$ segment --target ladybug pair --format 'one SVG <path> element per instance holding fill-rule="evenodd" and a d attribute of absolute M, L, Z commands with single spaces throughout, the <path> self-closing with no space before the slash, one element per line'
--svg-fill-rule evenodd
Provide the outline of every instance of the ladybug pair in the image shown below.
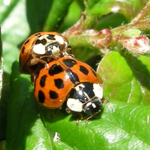
<path fill-rule="evenodd" d="M 21 49 L 19 58 L 20 62 L 20 73 L 30 74 L 32 82 L 34 82 L 34 93 L 35 97 L 40 104 L 48 108 L 53 109 L 61 108 L 64 104 L 66 107 L 66 112 L 73 114 L 78 114 L 80 117 L 80 119 L 86 118 L 87 119 L 91 118 L 97 115 L 101 112 L 103 103 L 104 102 L 103 95 L 103 90 L 101 86 L 102 80 L 89 65 L 80 61 L 76 60 L 71 53 L 71 48 L 68 44 L 67 39 L 61 35 L 55 32 L 39 32 L 29 37 L 23 45 Z"/>

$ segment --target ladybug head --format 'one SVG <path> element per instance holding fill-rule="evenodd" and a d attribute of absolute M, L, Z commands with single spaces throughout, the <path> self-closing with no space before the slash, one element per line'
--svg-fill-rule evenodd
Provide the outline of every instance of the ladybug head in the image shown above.
<path fill-rule="evenodd" d="M 83 112 L 86 114 L 84 115 L 91 117 L 89 116 L 94 116 L 100 113 L 102 109 L 103 104 L 102 103 L 101 99 L 97 97 L 94 98 L 83 106 Z"/>

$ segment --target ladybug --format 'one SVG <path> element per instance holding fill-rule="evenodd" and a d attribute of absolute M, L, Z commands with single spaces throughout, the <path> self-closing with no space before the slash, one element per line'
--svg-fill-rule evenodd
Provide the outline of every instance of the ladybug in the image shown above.
<path fill-rule="evenodd" d="M 30 74 L 33 76 L 37 75 L 40 69 L 44 66 L 48 67 L 47 62 L 48 62 L 53 59 L 57 59 L 63 56 L 67 55 L 67 50 L 71 51 L 71 47 L 68 44 L 68 43 L 67 39 L 58 33 L 56 32 L 38 32 L 29 37 L 22 46 L 20 52 L 19 60 L 20 68 L 20 72 L 26 74 Z"/>
<path fill-rule="evenodd" d="M 72 57 L 66 56 L 52 61 L 48 63 L 49 68 L 45 68 L 45 67 L 40 70 L 38 75 L 35 80 L 34 91 L 34 95 L 37 100 L 41 105 L 51 109 L 55 109 L 60 108 L 65 105 L 66 109 L 67 112 L 71 114 L 76 114 L 80 115 L 81 118 L 86 118 L 88 119 L 93 117 L 100 113 L 102 109 L 103 101 L 104 103 L 103 96 L 103 90 L 101 86 L 102 81 L 101 79 L 90 66 L 85 63 L 82 62 L 77 60 Z"/>

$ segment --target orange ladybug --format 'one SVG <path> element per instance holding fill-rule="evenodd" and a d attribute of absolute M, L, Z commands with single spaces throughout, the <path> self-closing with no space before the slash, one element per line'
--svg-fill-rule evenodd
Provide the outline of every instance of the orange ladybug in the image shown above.
<path fill-rule="evenodd" d="M 50 61 L 47 68 L 44 67 L 44 68 L 40 70 L 38 75 L 35 80 L 34 91 L 34 93 L 35 97 L 40 104 L 51 109 L 54 109 L 62 107 L 62 105 L 66 104 L 66 111 L 69 113 L 78 114 L 82 117 L 84 116 L 89 119 L 90 118 L 100 113 L 102 108 L 103 100 L 103 90 L 101 86 L 102 81 L 101 79 L 90 66 L 85 63 L 82 62 L 77 60 L 72 57 L 66 56 L 67 57 L 62 57 L 58 59 Z"/>
<path fill-rule="evenodd" d="M 71 51 L 71 47 L 68 44 L 68 42 L 66 38 L 58 33 L 54 32 L 38 32 L 29 37 L 22 46 L 20 52 L 19 60 L 20 68 L 20 72 L 26 74 L 31 74 L 31 76 L 33 76 L 37 75 L 40 69 L 44 66 L 48 67 L 47 62 L 48 62 L 53 59 L 57 59 L 63 56 L 68 55 L 67 52 L 67 50 Z"/>

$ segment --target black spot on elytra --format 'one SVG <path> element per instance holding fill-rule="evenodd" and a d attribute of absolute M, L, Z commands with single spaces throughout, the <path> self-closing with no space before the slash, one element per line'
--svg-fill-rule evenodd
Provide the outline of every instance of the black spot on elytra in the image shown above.
<path fill-rule="evenodd" d="M 53 37 L 56 35 L 53 35 L 49 34 L 47 38 L 50 40 L 57 40 Z"/>
<path fill-rule="evenodd" d="M 43 87 L 45 86 L 46 79 L 47 75 L 43 75 L 40 80 L 40 86 Z"/>
<path fill-rule="evenodd" d="M 79 81 L 78 75 L 69 69 L 67 71 L 66 69 L 67 75 L 68 75 L 71 82 L 76 85 L 77 83 L 78 85 Z"/>
<path fill-rule="evenodd" d="M 44 46 L 47 42 L 46 39 L 42 39 L 41 42 Z"/>
<path fill-rule="evenodd" d="M 42 36 L 40 32 L 36 33 L 34 35 L 38 37 Z"/>
<path fill-rule="evenodd" d="M 83 73 L 83 74 L 88 75 L 89 71 L 83 66 L 80 66 L 79 70 Z"/>
<path fill-rule="evenodd" d="M 38 94 L 38 98 L 39 102 L 44 103 L 45 97 L 44 93 L 41 91 L 39 91 Z"/>
<path fill-rule="evenodd" d="M 45 45 L 47 43 L 46 39 L 42 39 L 42 40 L 37 39 L 37 41 L 35 43 L 36 45 L 39 44 Z"/>
<path fill-rule="evenodd" d="M 59 89 L 60 89 L 64 87 L 64 83 L 62 79 L 58 78 L 60 79 L 56 79 L 54 80 L 55 86 Z"/>
<path fill-rule="evenodd" d="M 36 44 L 40 44 L 41 42 L 41 40 L 37 39 L 38 40 L 34 43 Z"/>
<path fill-rule="evenodd" d="M 71 67 L 72 67 L 76 64 L 78 63 L 74 60 L 70 59 L 63 59 L 63 63 L 70 68 Z"/>
<path fill-rule="evenodd" d="M 53 99 L 57 99 L 58 98 L 58 94 L 54 91 L 50 90 L 49 93 L 50 98 Z"/>
<path fill-rule="evenodd" d="M 62 72 L 63 72 L 63 68 L 59 65 L 57 64 L 55 64 L 51 66 L 49 70 L 49 75 L 54 76 L 52 75 L 58 74 Z"/>
<path fill-rule="evenodd" d="M 23 54 L 25 49 L 25 48 L 24 45 L 21 51 Z"/>

